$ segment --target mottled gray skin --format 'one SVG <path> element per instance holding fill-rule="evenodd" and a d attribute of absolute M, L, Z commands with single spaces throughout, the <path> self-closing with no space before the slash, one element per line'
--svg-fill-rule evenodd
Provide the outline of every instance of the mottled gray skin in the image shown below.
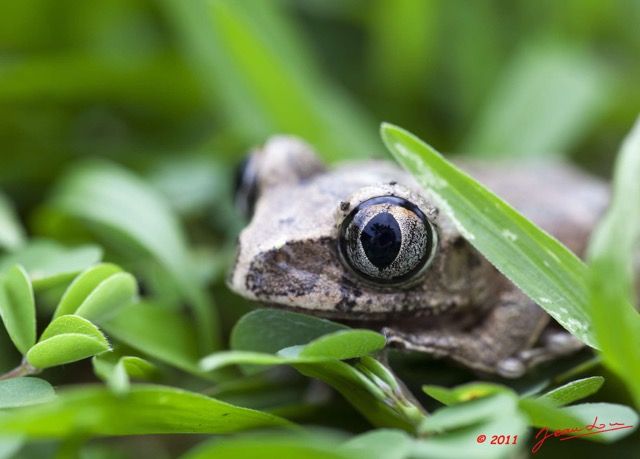
<path fill-rule="evenodd" d="M 295 138 L 273 137 L 263 148 L 255 152 L 249 168 L 256 181 L 256 203 L 251 222 L 239 235 L 236 261 L 229 277 L 229 287 L 246 298 L 270 305 L 336 319 L 360 322 L 383 331 L 391 345 L 450 359 L 475 371 L 516 377 L 540 362 L 575 351 L 582 345 L 568 333 L 548 328 L 549 316 L 492 267 L 459 233 L 448 218 L 431 203 L 428 192 L 422 189 L 411 176 L 390 162 L 372 161 L 346 164 L 329 171 L 306 145 Z M 438 246 L 432 262 L 417 278 L 405 284 L 384 287 L 364 280 L 341 260 L 338 248 L 339 226 L 342 220 L 359 203 L 369 198 L 384 195 L 400 196 L 418 205 L 438 232 Z M 608 203 L 608 191 L 604 184 L 567 166 L 543 164 L 469 164 L 460 166 L 578 254 L 583 250 L 590 231 Z"/>

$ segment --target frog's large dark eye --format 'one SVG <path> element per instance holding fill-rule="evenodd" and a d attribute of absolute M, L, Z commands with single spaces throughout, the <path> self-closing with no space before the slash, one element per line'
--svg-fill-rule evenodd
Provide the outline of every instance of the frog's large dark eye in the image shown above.
<path fill-rule="evenodd" d="M 256 171 L 255 156 L 252 154 L 246 156 L 242 163 L 237 167 L 235 176 L 234 187 L 234 200 L 235 206 L 238 211 L 243 217 L 248 219 L 252 216 L 257 198 L 258 192 L 257 176 Z"/>
<path fill-rule="evenodd" d="M 435 254 L 437 243 L 437 233 L 422 211 L 414 204 L 402 198 L 391 196 L 383 196 L 367 200 L 358 205 L 344 220 L 340 228 L 340 237 L 339 248 L 343 260 L 354 272 L 367 280 L 382 284 L 393 284 L 407 282 L 416 276 L 428 265 Z"/>

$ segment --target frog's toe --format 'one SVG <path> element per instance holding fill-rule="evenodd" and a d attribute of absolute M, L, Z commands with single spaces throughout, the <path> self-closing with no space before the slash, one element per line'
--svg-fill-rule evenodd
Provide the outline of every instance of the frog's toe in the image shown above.
<path fill-rule="evenodd" d="M 496 366 L 496 373 L 501 376 L 505 378 L 517 378 L 522 376 L 526 373 L 527 369 L 527 365 L 519 358 L 508 358 L 499 362 Z"/>
<path fill-rule="evenodd" d="M 525 374 L 528 370 L 541 364 L 555 359 L 559 357 L 570 355 L 578 351 L 584 347 L 583 343 L 572 335 L 567 332 L 559 330 L 546 329 L 540 338 L 538 346 L 520 351 L 516 356 L 507 358 L 498 363 L 496 371 L 499 375 L 508 378 L 516 378 Z"/>

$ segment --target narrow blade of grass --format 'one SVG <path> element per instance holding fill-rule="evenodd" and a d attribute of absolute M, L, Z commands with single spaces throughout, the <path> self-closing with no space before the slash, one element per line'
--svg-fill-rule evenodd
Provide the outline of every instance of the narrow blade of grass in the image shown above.
<path fill-rule="evenodd" d="M 431 147 L 410 133 L 393 125 L 383 124 L 381 130 L 382 137 L 387 147 L 398 161 L 414 175 L 422 186 L 429 191 L 436 205 L 450 218 L 462 235 L 507 277 L 525 293 L 540 305 L 566 329 L 590 346 L 596 347 L 596 342 L 591 329 L 588 312 L 588 294 L 586 284 L 588 269 L 575 255 L 555 239 L 540 229 L 479 183 L 452 165 Z"/>
<path fill-rule="evenodd" d="M 599 376 L 595 376 L 570 382 L 564 385 L 542 395 L 537 398 L 557 407 L 563 406 L 593 394 L 598 391 L 604 382 L 604 378 Z"/>
<path fill-rule="evenodd" d="M 544 46 L 537 43 L 523 48 L 498 82 L 489 102 L 481 114 L 470 137 L 463 146 L 463 150 L 493 157 L 518 154 L 522 156 L 541 155 L 566 155 L 577 140 L 583 137 L 595 119 L 602 114 L 603 102 L 606 98 L 609 81 L 600 63 L 587 53 L 577 49 L 566 48 L 558 43 L 551 42 Z"/>
<path fill-rule="evenodd" d="M 632 306 L 634 299 L 634 278 L 633 263 L 636 257 L 640 235 L 640 205 L 636 199 L 640 192 L 640 117 L 634 127 L 623 143 L 615 167 L 612 202 L 609 210 L 594 233 L 589 245 L 588 258 L 592 271 L 590 286 L 591 313 L 595 331 L 602 353 L 604 363 L 620 376 L 626 383 L 635 400 L 636 406 L 640 407 L 640 315 Z"/>
<path fill-rule="evenodd" d="M 266 413 L 235 406 L 195 393 L 169 387 L 149 385 L 135 385 L 128 394 L 121 396 L 114 395 L 104 388 L 95 386 L 79 387 L 63 392 L 52 402 L 3 413 L 0 417 L 0 431 L 6 434 L 17 434 L 32 438 L 67 438 L 79 435 L 99 436 L 173 433 L 211 433 L 222 434 L 257 428 L 278 427 L 295 427 L 286 420 Z"/>
<path fill-rule="evenodd" d="M 305 138 L 330 159 L 337 159 L 346 154 L 366 156 L 375 150 L 375 132 L 369 119 L 352 100 L 329 82 L 305 55 L 302 38 L 295 30 L 291 21 L 274 2 L 252 1 L 241 2 L 227 1 L 177 2 L 164 0 L 159 3 L 171 20 L 186 55 L 201 80 L 202 86 L 216 111 L 222 110 L 231 129 L 247 138 L 262 141 L 274 132 L 288 132 Z"/>

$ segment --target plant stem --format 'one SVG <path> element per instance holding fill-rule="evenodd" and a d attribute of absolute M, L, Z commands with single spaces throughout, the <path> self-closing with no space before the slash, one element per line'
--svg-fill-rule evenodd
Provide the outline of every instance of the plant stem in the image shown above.
<path fill-rule="evenodd" d="M 28 375 L 31 375 L 39 373 L 39 370 L 30 365 L 24 359 L 21 364 L 17 367 L 2 375 L 0 375 L 0 380 L 3 380 L 20 377 Z"/>

